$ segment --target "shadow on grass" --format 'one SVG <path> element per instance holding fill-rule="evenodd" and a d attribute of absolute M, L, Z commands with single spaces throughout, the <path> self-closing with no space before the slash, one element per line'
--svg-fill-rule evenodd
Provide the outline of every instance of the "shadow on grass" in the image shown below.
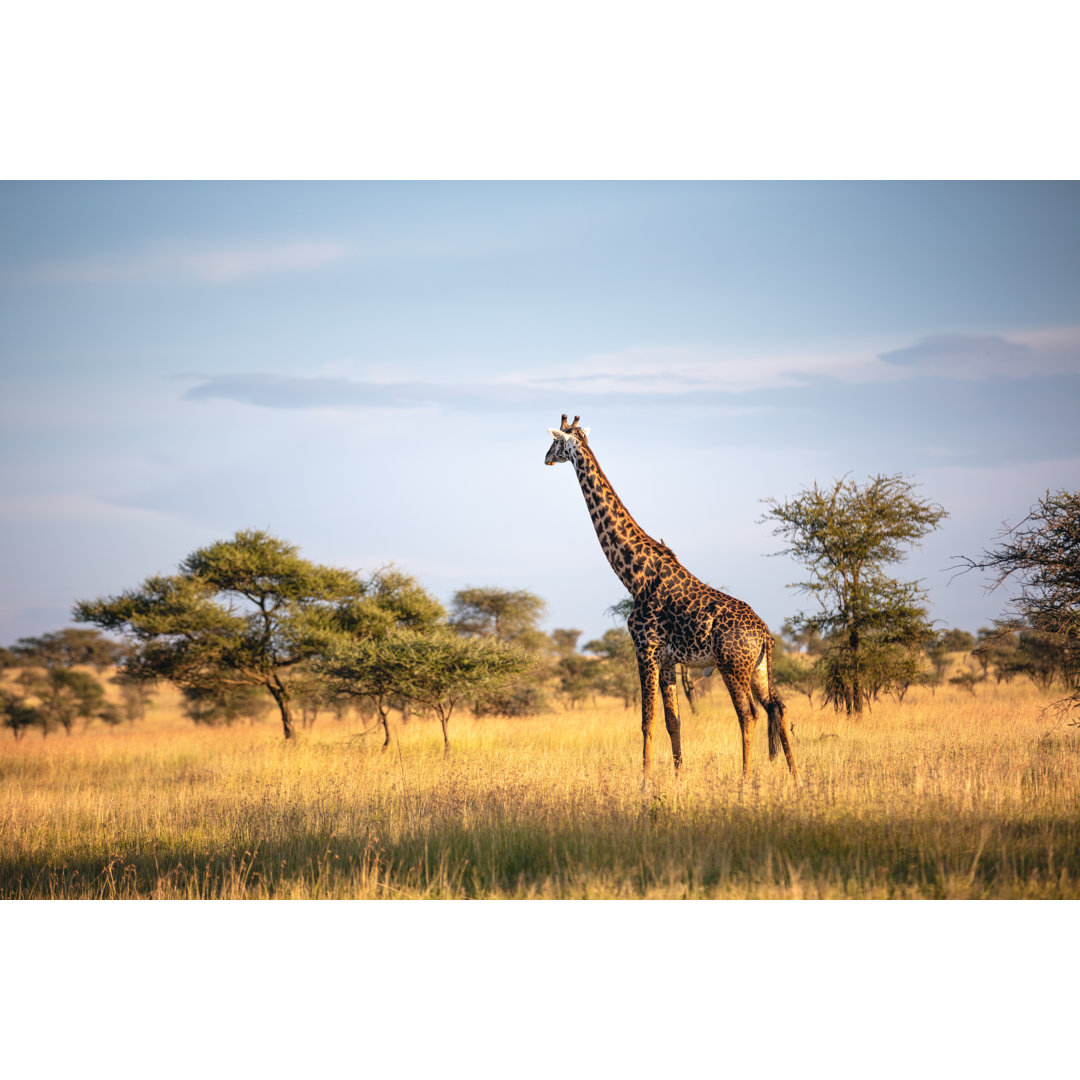
<path fill-rule="evenodd" d="M 295 830 L 283 838 L 236 850 L 177 849 L 118 851 L 42 864 L 21 856 L 0 856 L 0 897 L 10 899 L 519 898 L 1080 898 L 1080 825 L 1070 819 L 1015 822 L 905 816 L 883 821 L 840 821 L 788 816 L 782 807 L 728 807 L 723 814 L 693 815 L 656 800 L 619 819 L 570 821 L 557 826 L 528 819 L 442 823 L 388 837 Z"/>

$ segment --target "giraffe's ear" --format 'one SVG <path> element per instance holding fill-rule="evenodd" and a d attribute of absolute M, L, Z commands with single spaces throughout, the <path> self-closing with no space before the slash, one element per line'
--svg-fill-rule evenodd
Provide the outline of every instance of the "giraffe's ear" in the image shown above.
<path fill-rule="evenodd" d="M 549 427 L 548 431 L 557 441 L 566 441 L 567 436 L 566 433 L 558 429 L 550 429 Z"/>
<path fill-rule="evenodd" d="M 579 429 L 587 438 L 589 434 L 591 429 L 586 427 L 587 428 L 581 428 Z"/>

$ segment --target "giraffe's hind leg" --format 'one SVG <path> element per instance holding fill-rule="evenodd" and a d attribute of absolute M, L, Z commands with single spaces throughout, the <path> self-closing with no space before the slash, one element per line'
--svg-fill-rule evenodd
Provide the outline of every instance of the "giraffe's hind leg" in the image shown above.
<path fill-rule="evenodd" d="M 755 669 L 751 678 L 751 687 L 754 698 L 764 706 L 768 717 L 768 732 L 769 758 L 773 761 L 782 747 L 792 778 L 798 780 L 798 772 L 791 743 L 791 736 L 785 716 L 785 706 L 770 681 L 768 658 L 763 654 L 761 661 Z"/>
<path fill-rule="evenodd" d="M 661 666 L 659 673 L 660 690 L 664 708 L 666 726 L 671 742 L 674 766 L 677 776 L 682 765 L 681 742 L 681 722 L 678 708 L 675 664 L 666 664 Z"/>
<path fill-rule="evenodd" d="M 740 724 L 742 739 L 743 777 L 748 778 L 752 772 L 752 753 L 753 737 L 756 720 L 756 710 L 748 681 L 744 679 L 740 680 L 735 672 L 723 671 L 722 675 L 728 690 Z"/>

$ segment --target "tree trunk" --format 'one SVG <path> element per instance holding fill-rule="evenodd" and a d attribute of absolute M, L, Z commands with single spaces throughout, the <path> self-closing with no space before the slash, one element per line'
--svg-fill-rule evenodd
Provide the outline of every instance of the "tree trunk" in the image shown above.
<path fill-rule="evenodd" d="M 284 737 L 287 740 L 294 737 L 294 725 L 287 690 L 275 674 L 265 684 L 278 706 L 280 711 L 283 725 Z"/>
<path fill-rule="evenodd" d="M 851 682 L 852 710 L 857 714 L 861 714 L 863 709 L 863 697 L 859 669 L 859 634 L 857 629 L 852 629 L 849 634 L 849 643 L 851 651 L 852 678 Z"/>

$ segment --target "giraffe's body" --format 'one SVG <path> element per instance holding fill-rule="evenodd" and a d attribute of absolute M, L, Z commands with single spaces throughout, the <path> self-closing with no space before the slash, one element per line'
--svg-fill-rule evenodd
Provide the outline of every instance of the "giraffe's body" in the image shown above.
<path fill-rule="evenodd" d="M 769 718 L 770 759 L 782 748 L 793 777 L 798 778 L 782 703 L 771 679 L 772 637 L 766 625 L 746 603 L 706 585 L 686 569 L 664 543 L 651 538 L 630 515 L 601 469 L 587 441 L 587 430 L 568 423 L 564 414 L 560 429 L 549 429 L 555 438 L 544 463 L 572 462 L 602 548 L 613 569 L 635 601 L 627 626 L 635 646 L 642 689 L 643 766 L 647 777 L 651 767 L 651 735 L 657 690 L 661 696 L 676 769 L 681 767 L 681 730 L 675 685 L 675 671 L 677 663 L 719 671 L 729 691 L 742 729 L 744 775 L 749 775 L 757 701 L 764 706 Z"/>

